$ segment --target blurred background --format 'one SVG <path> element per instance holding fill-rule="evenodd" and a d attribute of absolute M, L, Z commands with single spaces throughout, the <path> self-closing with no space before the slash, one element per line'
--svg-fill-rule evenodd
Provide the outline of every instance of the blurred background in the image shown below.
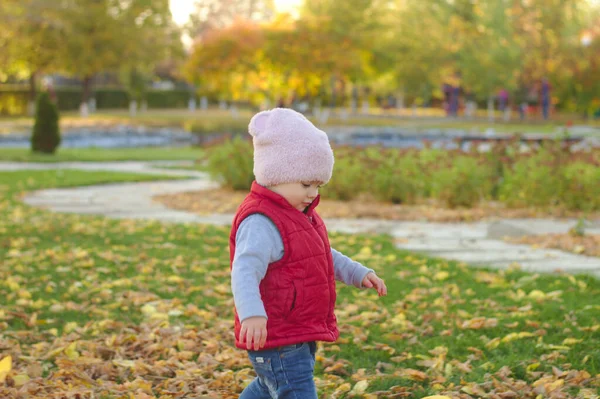
<path fill-rule="evenodd" d="M 154 109 L 261 108 L 289 105 L 305 113 L 331 106 L 352 114 L 420 115 L 511 120 L 600 118 L 600 0 L 187 0 L 0 0 L 0 116 L 31 116 L 37 92 L 47 90 L 61 111 L 75 111 L 84 115 L 103 110 L 124 110 L 133 113 Z"/>

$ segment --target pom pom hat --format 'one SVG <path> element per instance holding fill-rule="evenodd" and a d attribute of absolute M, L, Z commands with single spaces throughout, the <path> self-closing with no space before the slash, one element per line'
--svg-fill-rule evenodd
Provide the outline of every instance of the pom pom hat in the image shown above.
<path fill-rule="evenodd" d="M 249 133 L 253 136 L 254 154 L 254 173 L 257 183 L 267 187 L 285 183 L 304 182 L 316 182 L 327 183 L 332 175 L 334 156 L 326 133 L 317 128 L 303 115 L 290 109 L 282 108 L 276 108 L 271 110 L 257 113 L 251 120 L 249 124 Z"/>

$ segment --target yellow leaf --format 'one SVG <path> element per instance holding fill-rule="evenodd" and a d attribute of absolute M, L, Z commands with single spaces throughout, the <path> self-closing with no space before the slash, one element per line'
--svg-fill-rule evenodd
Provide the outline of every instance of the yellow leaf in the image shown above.
<path fill-rule="evenodd" d="M 76 351 L 77 343 L 75 342 L 73 342 L 66 348 L 64 352 L 70 360 L 74 360 L 80 357 L 79 353 Z"/>
<path fill-rule="evenodd" d="M 12 357 L 9 355 L 1 360 L 0 363 L 0 383 L 4 383 L 5 379 L 8 374 L 12 369 Z"/>
<path fill-rule="evenodd" d="M 534 336 L 534 334 L 529 332 L 521 332 L 519 333 L 511 333 L 502 338 L 501 342 L 510 342 L 515 340 Z"/>
<path fill-rule="evenodd" d="M 113 364 L 120 367 L 130 368 L 135 366 L 135 362 L 131 360 L 113 360 Z"/>
<path fill-rule="evenodd" d="M 530 292 L 528 296 L 533 299 L 544 299 L 546 296 L 547 295 L 543 292 L 539 290 L 534 290 Z"/>
<path fill-rule="evenodd" d="M 582 364 L 586 364 L 590 357 L 589 355 L 586 355 L 582 361 Z"/>
<path fill-rule="evenodd" d="M 428 379 L 427 375 L 423 372 L 418 370 L 412 369 L 400 369 L 393 374 L 396 375 L 407 378 L 411 380 L 418 381 L 424 381 Z"/>
<path fill-rule="evenodd" d="M 14 375 L 13 379 L 16 386 L 21 386 L 28 382 L 30 379 L 28 375 L 22 374 L 20 374 L 15 376 Z"/>
<path fill-rule="evenodd" d="M 372 251 L 370 247 L 366 246 L 364 247 L 362 247 L 359 253 L 360 255 L 364 255 L 368 256 L 372 255 Z"/>
<path fill-rule="evenodd" d="M 564 345 L 548 345 L 544 347 L 547 349 L 556 350 L 571 350 L 571 347 Z"/>
<path fill-rule="evenodd" d="M 168 283 L 169 282 L 174 283 L 180 283 L 184 282 L 184 279 L 181 277 L 177 275 L 172 275 L 167 278 Z"/>
<path fill-rule="evenodd" d="M 434 395 L 432 396 L 428 396 L 421 399 L 451 399 L 451 397 L 442 395 Z"/>
<path fill-rule="evenodd" d="M 150 316 L 156 313 L 157 311 L 157 310 L 153 305 L 147 304 L 141 308 L 142 313 L 146 316 Z"/>
<path fill-rule="evenodd" d="M 341 385 L 332 393 L 331 398 L 338 398 L 344 394 L 350 391 L 351 389 L 352 388 L 350 383 L 345 383 Z"/>
<path fill-rule="evenodd" d="M 540 365 L 539 361 L 538 363 L 533 363 L 527 366 L 527 371 L 535 371 Z"/>
<path fill-rule="evenodd" d="M 449 278 L 449 273 L 446 271 L 440 271 L 435 274 L 434 277 L 435 280 L 441 281 L 445 280 Z"/>
<path fill-rule="evenodd" d="M 564 381 L 563 379 L 559 379 L 548 385 L 546 387 L 546 392 L 550 393 L 551 392 L 563 386 L 564 385 Z"/>
<path fill-rule="evenodd" d="M 362 380 L 358 382 L 357 382 L 351 391 L 350 394 L 358 395 L 362 395 L 366 390 L 367 389 L 369 384 L 367 380 Z"/>
<path fill-rule="evenodd" d="M 585 252 L 585 246 L 581 245 L 578 245 L 574 247 L 573 250 L 574 253 L 581 254 Z"/>
<path fill-rule="evenodd" d="M 69 333 L 77 328 L 78 326 L 76 322 L 67 322 L 64 327 L 64 331 L 65 333 Z"/>
<path fill-rule="evenodd" d="M 567 338 L 563 341 L 563 345 L 574 345 L 583 341 L 582 339 L 568 338 Z"/>

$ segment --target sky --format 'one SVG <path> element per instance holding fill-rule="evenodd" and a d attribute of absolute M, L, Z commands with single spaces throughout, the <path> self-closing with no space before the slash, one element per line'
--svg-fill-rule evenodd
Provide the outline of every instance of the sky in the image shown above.
<path fill-rule="evenodd" d="M 194 7 L 195 0 L 170 0 L 170 7 L 173 18 L 176 23 L 180 25 L 185 23 L 188 19 L 189 14 L 193 11 Z M 275 5 L 278 12 L 288 12 L 292 11 L 296 8 L 301 4 L 302 0 L 274 0 Z"/>

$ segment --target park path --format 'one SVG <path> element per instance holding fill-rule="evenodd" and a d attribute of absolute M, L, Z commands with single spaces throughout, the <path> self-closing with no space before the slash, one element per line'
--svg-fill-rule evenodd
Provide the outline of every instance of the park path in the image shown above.
<path fill-rule="evenodd" d="M 482 265 L 497 268 L 505 268 L 518 263 L 524 270 L 549 273 L 561 271 L 572 273 L 587 273 L 600 278 L 600 258 L 584 256 L 553 249 L 537 249 L 527 245 L 508 244 L 501 237 L 566 232 L 575 224 L 576 220 L 530 219 L 513 219 L 467 223 L 443 223 L 394 221 L 370 219 L 327 219 L 328 230 L 349 233 L 383 233 L 393 235 L 397 247 L 442 258 L 461 261 L 475 266 Z M 204 172 L 181 169 L 164 169 L 165 165 L 173 168 L 186 162 L 112 162 L 29 163 L 0 162 L 0 171 L 63 169 L 96 170 L 158 174 L 190 177 L 184 180 L 110 184 L 80 187 L 42 190 L 29 193 L 23 199 L 27 204 L 59 212 L 101 215 L 114 218 L 153 219 L 165 222 L 188 223 L 206 223 L 218 225 L 229 225 L 233 218 L 233 214 L 216 214 L 204 216 L 168 208 L 152 199 L 154 196 L 201 190 L 207 190 L 219 186 Z M 600 235 L 600 222 L 586 227 L 586 232 Z"/>

